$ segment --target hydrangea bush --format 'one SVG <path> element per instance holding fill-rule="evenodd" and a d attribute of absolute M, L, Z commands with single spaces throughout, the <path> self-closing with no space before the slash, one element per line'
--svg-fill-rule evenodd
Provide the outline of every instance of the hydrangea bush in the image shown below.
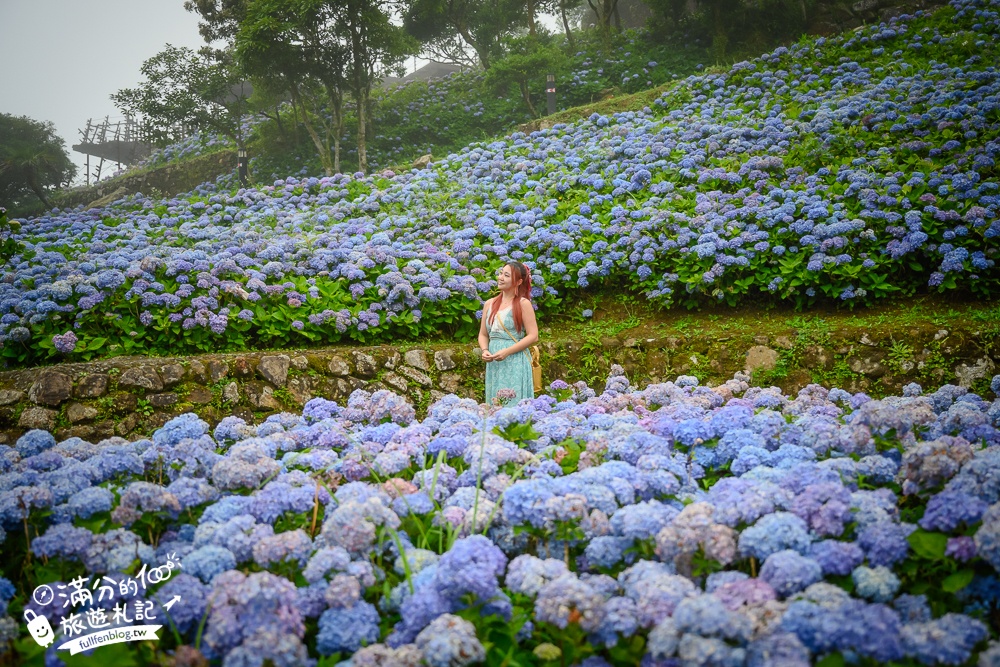
<path fill-rule="evenodd" d="M 224 665 L 449 665 L 485 664 L 639 665 L 807 665 L 814 664 L 995 665 L 1000 651 L 1000 399 L 989 400 L 954 385 L 882 399 L 811 385 L 791 397 L 774 388 L 750 388 L 742 376 L 710 389 L 687 377 L 637 390 L 617 367 L 600 393 L 584 384 L 552 383 L 550 394 L 499 408 L 448 395 L 430 406 L 422 422 L 403 398 L 389 392 L 356 391 L 344 405 L 316 397 L 298 414 L 281 413 L 256 426 L 228 416 L 213 429 L 193 413 L 174 418 L 147 440 L 110 439 L 97 444 L 31 430 L 11 446 L 0 446 L 1 646 L 18 660 L 61 664 L 54 645 L 45 651 L 26 636 L 19 620 L 27 609 L 65 631 L 64 606 L 32 599 L 33 587 L 139 572 L 174 557 L 181 565 L 166 582 L 116 593 L 113 601 L 146 604 L 164 626 L 159 641 L 120 647 L 145 664 L 170 653 Z"/>
<path fill-rule="evenodd" d="M 155 149 L 147 156 L 134 165 L 134 169 L 150 169 L 208 154 L 226 148 L 231 148 L 236 145 L 225 136 L 214 133 L 195 133 L 190 136 L 164 147 Z"/>
<path fill-rule="evenodd" d="M 5 358 L 19 364 L 120 353 L 178 353 L 441 335 L 474 336 L 479 300 L 496 287 L 491 275 L 499 262 L 514 258 L 531 266 L 537 307 L 553 312 L 565 298 L 586 289 L 627 289 L 664 306 L 722 301 L 732 304 L 762 296 L 808 306 L 823 300 L 853 304 L 920 290 L 955 290 L 991 297 L 997 293 L 1000 189 L 995 176 L 1000 148 L 996 38 L 1000 25 L 995 3 L 957 0 L 933 15 L 917 12 L 837 38 L 806 40 L 721 72 L 686 78 L 650 107 L 472 145 L 418 172 L 281 179 L 266 187 L 223 192 L 207 185 L 186 196 L 159 201 L 138 194 L 101 209 L 50 212 L 26 225 L 19 236 L 27 250 L 0 269 L 0 341 Z M 78 340 L 71 346 L 64 336 L 72 328 Z"/>

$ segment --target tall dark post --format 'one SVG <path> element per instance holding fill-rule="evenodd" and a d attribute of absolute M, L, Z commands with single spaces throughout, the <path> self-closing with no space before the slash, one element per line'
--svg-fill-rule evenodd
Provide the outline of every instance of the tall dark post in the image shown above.
<path fill-rule="evenodd" d="M 556 110 L 556 96 L 555 79 L 553 74 L 547 74 L 547 85 L 546 89 L 547 99 L 547 114 L 550 115 L 554 114 Z"/>
<path fill-rule="evenodd" d="M 248 163 L 247 150 L 244 148 L 239 148 L 238 153 L 238 175 L 241 185 L 245 188 L 248 184 Z"/>

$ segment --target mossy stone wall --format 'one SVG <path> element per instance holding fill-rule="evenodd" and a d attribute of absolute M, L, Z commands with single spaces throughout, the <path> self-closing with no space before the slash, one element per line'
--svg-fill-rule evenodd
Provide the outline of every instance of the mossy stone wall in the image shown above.
<path fill-rule="evenodd" d="M 219 175 L 236 169 L 237 158 L 235 150 L 228 149 L 162 167 L 130 173 L 89 186 L 62 191 L 56 195 L 53 203 L 56 207 L 70 209 L 80 206 L 91 208 L 104 206 L 118 199 L 135 193 L 154 194 L 168 197 L 192 190 L 201 184 L 215 180 Z"/>
<path fill-rule="evenodd" d="M 356 389 L 388 389 L 408 397 L 422 415 L 428 404 L 449 393 L 484 400 L 484 366 L 474 345 L 348 347 L 308 350 L 206 355 L 183 358 L 120 357 L 89 363 L 68 364 L 0 373 L 0 442 L 10 443 L 30 428 L 50 429 L 60 440 L 74 435 L 93 442 L 115 435 L 134 438 L 147 435 L 179 413 L 196 412 L 213 426 L 225 416 L 237 415 L 254 424 L 279 411 L 298 412 L 313 396 L 343 401 Z M 541 343 L 545 384 L 559 378 L 571 382 L 583 380 L 600 391 L 611 364 L 621 364 L 634 387 L 694 374 L 705 385 L 720 385 L 738 371 L 750 372 L 753 384 L 778 386 L 792 393 L 813 382 L 876 396 L 898 394 L 905 384 L 916 381 L 929 389 L 948 383 L 959 384 L 985 395 L 1000 361 L 1000 344 L 996 330 L 942 329 L 928 325 L 891 333 L 834 330 L 821 326 L 797 329 L 786 335 L 758 336 L 749 331 L 729 336 L 678 335 L 653 338 L 606 337 L 584 341 L 549 341 Z"/>

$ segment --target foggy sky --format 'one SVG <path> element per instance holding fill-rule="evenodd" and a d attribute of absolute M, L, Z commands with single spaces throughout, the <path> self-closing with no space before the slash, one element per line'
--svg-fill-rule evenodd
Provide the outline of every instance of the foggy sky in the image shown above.
<path fill-rule="evenodd" d="M 78 170 L 74 183 L 83 183 L 86 156 L 71 149 L 79 143 L 88 119 L 101 120 L 106 116 L 119 121 L 122 116 L 109 97 L 119 89 L 137 86 L 143 79 L 140 70 L 142 63 L 161 51 L 166 44 L 196 49 L 205 44 L 197 30 L 197 15 L 183 10 L 183 0 L 0 0 L 0 32 L 3 36 L 3 49 L 0 56 L 0 112 L 53 122 Z M 406 60 L 406 72 L 425 64 L 425 60 L 411 57 Z M 553 17 L 539 17 L 552 30 L 560 30 Z M 102 178 L 112 174 L 116 164 L 105 162 Z M 97 158 L 91 158 L 93 172 Z"/>
<path fill-rule="evenodd" d="M 72 159 L 79 167 L 77 181 L 82 182 L 85 156 L 72 150 L 72 145 L 81 142 L 79 130 L 86 126 L 87 118 L 122 117 L 108 97 L 120 89 L 137 85 L 142 79 L 139 69 L 143 62 L 162 50 L 166 44 L 198 48 L 204 44 L 197 30 L 197 16 L 184 10 L 182 0 L 0 0 L 0 34 L 4 35 L 0 67 L 0 112 L 28 116 L 36 120 L 53 122 Z M 104 176 L 112 173 L 115 166 L 106 162 Z"/>

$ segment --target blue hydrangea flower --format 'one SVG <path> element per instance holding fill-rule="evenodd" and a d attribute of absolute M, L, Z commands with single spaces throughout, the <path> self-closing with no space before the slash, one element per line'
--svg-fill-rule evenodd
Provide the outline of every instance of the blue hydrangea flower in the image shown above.
<path fill-rule="evenodd" d="M 853 570 L 852 577 L 857 595 L 876 602 L 889 602 L 894 598 L 900 586 L 900 581 L 890 569 L 884 566 L 873 568 L 859 566 Z"/>
<path fill-rule="evenodd" d="M 182 568 L 188 573 L 198 578 L 202 581 L 208 583 L 217 575 L 228 570 L 235 568 L 237 562 L 235 557 L 231 551 L 223 547 L 212 545 L 206 545 L 195 550 L 182 559 Z"/>
<path fill-rule="evenodd" d="M 754 557 L 762 561 L 766 559 L 772 554 L 789 549 L 802 553 L 807 551 L 812 540 L 805 522 L 797 516 L 789 512 L 776 512 L 763 517 L 740 534 L 738 545 L 741 554 Z"/>
<path fill-rule="evenodd" d="M 194 413 L 186 413 L 170 420 L 154 433 L 153 442 L 157 445 L 177 445 L 184 439 L 196 439 L 207 433 L 209 429 L 209 425 Z"/>
<path fill-rule="evenodd" d="M 485 601 L 493 597 L 498 591 L 498 577 L 502 576 L 506 568 L 508 558 L 487 538 L 479 534 L 456 541 L 450 550 L 443 554 L 438 562 L 435 583 L 437 590 L 447 598 L 457 599 L 470 593 Z"/>
<path fill-rule="evenodd" d="M 747 667 L 807 667 L 812 664 L 809 651 L 802 643 L 796 635 L 780 631 L 766 634 L 754 640 L 747 645 Z"/>
<path fill-rule="evenodd" d="M 541 559 L 529 554 L 521 554 L 513 559 L 508 566 L 505 581 L 506 588 L 515 593 L 527 595 L 532 597 L 536 596 L 543 586 L 549 582 L 569 573 L 567 566 L 563 561 L 555 558 Z"/>
<path fill-rule="evenodd" d="M 902 637 L 906 652 L 925 664 L 961 665 L 968 661 L 974 647 L 988 636 L 988 630 L 982 622 L 962 614 L 949 613 L 939 618 L 920 623 L 910 623 L 902 628 Z"/>
<path fill-rule="evenodd" d="M 460 667 L 481 662 L 486 658 L 485 648 L 476 636 L 475 628 L 470 622 L 451 614 L 443 614 L 429 624 L 416 638 L 415 643 L 422 653 L 425 661 L 431 667 Z"/>
<path fill-rule="evenodd" d="M 713 595 L 701 595 L 682 600 L 674 611 L 673 619 L 679 631 L 709 637 L 718 637 L 745 644 L 753 634 L 753 623 L 747 615 L 728 609 L 719 598 Z"/>
<path fill-rule="evenodd" d="M 845 576 L 849 574 L 864 561 L 865 555 L 861 547 L 856 542 L 844 542 L 833 540 L 823 540 L 812 544 L 807 554 L 819 563 L 824 573 L 839 576 Z"/>
<path fill-rule="evenodd" d="M 823 573 L 819 563 L 792 550 L 784 550 L 769 555 L 760 570 L 760 578 L 769 583 L 778 594 L 786 597 L 801 590 L 822 579 Z"/>
<path fill-rule="evenodd" d="M 90 530 L 74 526 L 69 523 L 51 525 L 43 535 L 35 538 L 31 543 L 31 550 L 36 556 L 50 558 L 60 557 L 70 560 L 78 560 L 82 559 L 93 543 L 93 535 Z"/>
<path fill-rule="evenodd" d="M 56 440 L 52 434 L 47 431 L 38 429 L 34 429 L 28 431 L 16 441 L 15 447 L 22 457 L 33 456 L 49 449 L 56 445 Z"/>
<path fill-rule="evenodd" d="M 628 598 L 616 596 L 605 601 L 603 616 L 600 626 L 591 634 L 590 639 L 595 645 L 602 645 L 608 648 L 615 646 L 621 640 L 633 636 L 638 629 L 637 608 L 635 602 Z"/>
<path fill-rule="evenodd" d="M 354 653 L 363 645 L 375 643 L 379 638 L 379 623 L 380 617 L 375 607 L 368 602 L 359 601 L 349 608 L 332 608 L 324 611 L 319 620 L 319 630 L 316 641 L 316 648 L 323 656 L 338 652 Z"/>
<path fill-rule="evenodd" d="M 982 516 L 982 523 L 974 537 L 977 554 L 992 565 L 996 570 L 1000 571 L 1000 502 L 989 508 Z"/>
<path fill-rule="evenodd" d="M 175 574 L 151 596 L 162 607 L 168 603 L 176 596 L 180 596 L 183 603 L 171 605 L 170 609 L 164 609 L 162 613 L 168 616 L 180 633 L 185 634 L 199 623 L 206 610 L 210 589 L 197 578 L 188 572 Z"/>

